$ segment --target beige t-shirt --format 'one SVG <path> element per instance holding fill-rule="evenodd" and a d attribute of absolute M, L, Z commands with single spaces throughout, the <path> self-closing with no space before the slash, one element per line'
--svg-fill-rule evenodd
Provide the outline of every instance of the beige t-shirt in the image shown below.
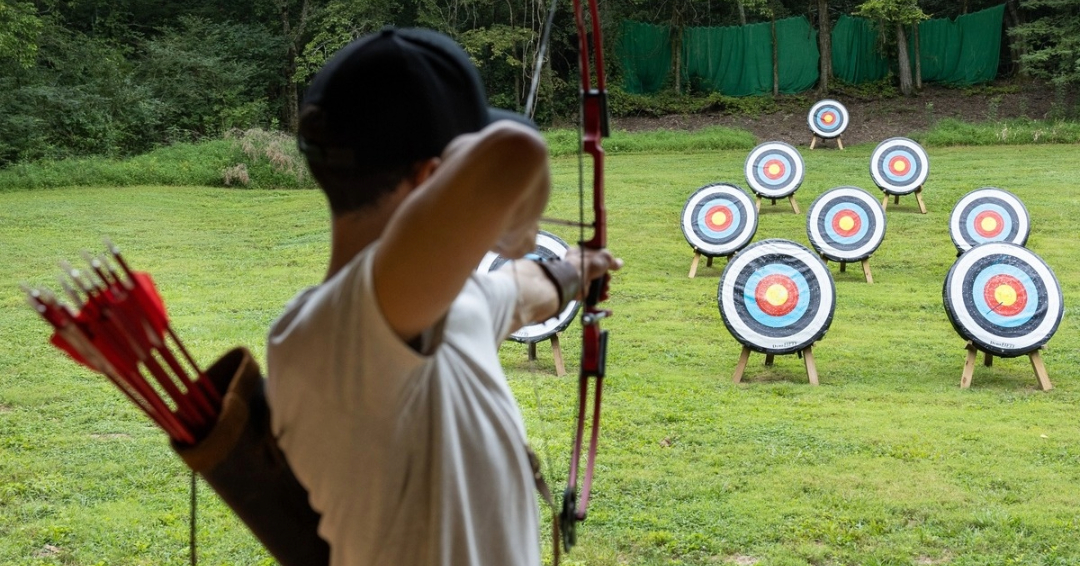
<path fill-rule="evenodd" d="M 331 545 L 331 565 L 539 566 L 538 512 L 521 415 L 498 361 L 497 346 L 508 334 L 517 291 L 511 277 L 495 274 L 476 274 L 470 278 L 439 327 L 426 334 L 419 354 L 400 340 L 388 326 L 375 301 L 371 278 L 372 253 L 376 242 L 330 280 L 297 295 L 269 331 L 267 398 L 271 407 L 273 432 L 300 482 L 309 490 L 312 507 L 323 515 L 318 531 Z"/>

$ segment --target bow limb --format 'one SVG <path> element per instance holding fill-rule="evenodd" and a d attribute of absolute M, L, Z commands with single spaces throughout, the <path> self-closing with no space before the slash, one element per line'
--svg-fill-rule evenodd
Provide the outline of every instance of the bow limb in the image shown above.
<path fill-rule="evenodd" d="M 612 312 L 598 307 L 605 293 L 607 276 L 590 282 L 582 313 L 583 342 L 579 386 L 578 413 L 567 486 L 563 498 L 563 507 L 559 522 L 564 548 L 568 551 L 576 542 L 576 524 L 586 519 L 598 445 L 603 379 L 606 371 L 607 331 L 600 328 L 600 321 Z M 597 0 L 572 0 L 579 42 L 581 81 L 582 152 L 591 157 L 593 177 L 592 192 L 593 207 L 592 237 L 585 240 L 584 202 L 581 207 L 581 248 L 599 250 L 607 247 L 607 222 L 604 201 L 604 152 L 600 141 L 609 134 L 607 100 L 603 60 L 602 39 Z M 583 478 L 579 492 L 578 478 L 589 400 L 590 381 L 596 381 L 593 394 L 591 431 Z M 582 3 L 587 1 L 591 25 L 592 46 L 586 29 L 585 10 Z"/>

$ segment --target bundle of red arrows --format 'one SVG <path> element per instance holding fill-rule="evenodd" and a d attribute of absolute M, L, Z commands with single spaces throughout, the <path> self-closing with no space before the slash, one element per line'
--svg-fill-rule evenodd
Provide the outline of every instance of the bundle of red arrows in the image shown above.
<path fill-rule="evenodd" d="M 169 325 L 164 305 L 149 274 L 131 270 L 114 244 L 106 242 L 108 253 L 97 258 L 84 253 L 89 269 L 79 270 L 66 263 L 61 264 L 64 273 L 60 278 L 60 286 L 72 303 L 64 303 L 49 289 L 24 287 L 30 305 L 56 329 L 51 342 L 80 363 L 106 376 L 176 442 L 192 446 L 213 427 L 221 408 L 222 395 L 199 368 Z"/>

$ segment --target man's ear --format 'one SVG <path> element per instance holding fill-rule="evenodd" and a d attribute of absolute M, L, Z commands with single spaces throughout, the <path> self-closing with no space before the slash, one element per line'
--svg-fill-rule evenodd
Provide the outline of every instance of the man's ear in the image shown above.
<path fill-rule="evenodd" d="M 441 163 L 441 158 L 436 156 L 416 163 L 413 169 L 413 173 L 411 177 L 413 188 L 420 186 L 431 176 Z"/>

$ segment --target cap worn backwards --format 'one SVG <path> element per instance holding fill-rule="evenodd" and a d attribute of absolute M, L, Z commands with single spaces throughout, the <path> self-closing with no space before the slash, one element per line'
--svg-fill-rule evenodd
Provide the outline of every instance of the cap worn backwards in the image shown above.
<path fill-rule="evenodd" d="M 334 167 L 360 167 L 390 163 L 405 163 L 439 155 L 451 140 L 461 134 L 479 131 L 494 119 L 488 110 L 485 91 L 477 70 L 462 48 L 447 36 L 430 30 L 385 28 L 379 32 L 360 38 L 338 52 L 318 73 L 305 94 L 303 106 L 316 106 L 325 125 L 326 139 L 299 139 L 299 147 L 311 163 Z"/>

